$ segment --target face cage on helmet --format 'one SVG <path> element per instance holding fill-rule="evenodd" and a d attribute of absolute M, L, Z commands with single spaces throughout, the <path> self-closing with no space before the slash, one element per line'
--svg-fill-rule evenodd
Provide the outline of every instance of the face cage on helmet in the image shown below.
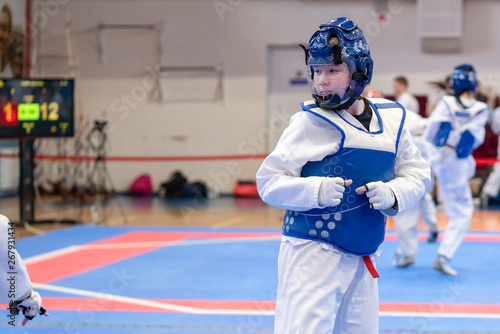
<path fill-rule="evenodd" d="M 349 85 L 342 97 L 337 94 L 333 95 L 334 94 L 322 95 L 316 91 L 314 83 L 314 71 L 313 66 L 330 65 L 334 65 L 335 63 L 333 56 L 326 58 L 320 58 L 312 59 L 312 57 L 309 57 L 308 62 L 308 71 L 309 83 L 312 94 L 319 106 L 324 108 L 337 110 L 341 106 L 345 104 L 351 99 L 353 98 L 354 89 L 356 82 L 355 80 L 352 80 L 352 73 L 354 73 L 356 69 L 356 65 L 349 55 L 342 54 L 342 64 L 346 64 L 349 71 L 349 75 L 351 78 Z"/>

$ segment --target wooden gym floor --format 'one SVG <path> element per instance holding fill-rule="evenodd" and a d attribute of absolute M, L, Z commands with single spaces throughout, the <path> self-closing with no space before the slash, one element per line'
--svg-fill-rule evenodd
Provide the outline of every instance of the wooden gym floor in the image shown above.
<path fill-rule="evenodd" d="M 277 229 L 281 227 L 284 211 L 265 204 L 260 199 L 224 197 L 206 200 L 195 199 L 175 200 L 167 200 L 156 197 L 144 198 L 137 198 L 125 196 L 117 196 L 106 202 L 79 204 L 71 202 L 63 202 L 60 198 L 51 196 L 37 199 L 35 213 L 35 220 L 54 220 L 50 223 L 37 223 L 27 227 L 19 226 L 15 232 L 18 239 L 28 235 L 41 234 L 46 231 L 63 228 L 73 225 L 63 222 L 70 220 L 85 224 L 97 224 L 111 226 L 160 226 L 230 228 L 268 228 Z M 500 206 L 494 204 L 486 209 L 476 208 L 470 230 L 475 231 L 500 231 Z M 0 199 L 0 213 L 15 221 L 19 221 L 19 199 L 15 197 Z M 442 209 L 438 206 L 438 222 L 440 230 L 444 230 L 448 221 Z M 393 220 L 389 217 L 387 229 L 394 230 Z M 421 221 L 420 228 L 425 231 L 425 227 Z"/>

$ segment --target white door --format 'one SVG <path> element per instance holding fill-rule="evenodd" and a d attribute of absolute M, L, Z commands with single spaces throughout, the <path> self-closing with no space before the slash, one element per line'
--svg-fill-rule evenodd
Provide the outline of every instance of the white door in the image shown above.
<path fill-rule="evenodd" d="M 277 143 L 283 131 L 287 126 L 292 115 L 302 110 L 300 104 L 305 101 L 311 99 L 311 93 L 307 77 L 307 68 L 305 64 L 305 57 L 304 52 L 298 44 L 287 46 L 272 46 L 268 47 L 268 92 L 267 115 L 267 124 L 270 134 L 267 148 L 269 152 L 273 150 Z"/>

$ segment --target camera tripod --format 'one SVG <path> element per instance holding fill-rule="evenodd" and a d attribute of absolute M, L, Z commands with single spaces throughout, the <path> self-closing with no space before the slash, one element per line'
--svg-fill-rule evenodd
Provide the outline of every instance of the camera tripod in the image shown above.
<path fill-rule="evenodd" d="M 91 214 L 91 222 L 94 224 L 99 224 L 105 222 L 108 217 L 104 209 L 110 205 L 103 206 L 102 203 L 110 198 L 113 193 L 116 193 L 110 174 L 106 166 L 106 161 L 105 157 L 106 153 L 106 143 L 107 137 L 104 130 L 107 123 L 106 121 L 101 121 L 95 120 L 94 127 L 90 130 L 89 139 L 90 145 L 96 153 L 96 157 L 92 169 L 88 178 L 89 188 L 93 196 L 93 202 L 90 208 Z M 124 224 L 127 224 L 127 218 L 121 202 L 118 198 L 117 200 L 117 206 L 123 219 Z"/>

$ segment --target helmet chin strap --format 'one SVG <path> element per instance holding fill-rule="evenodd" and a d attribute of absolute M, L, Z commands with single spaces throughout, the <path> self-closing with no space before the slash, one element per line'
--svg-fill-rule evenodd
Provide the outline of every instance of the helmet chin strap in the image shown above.
<path fill-rule="evenodd" d="M 340 100 L 341 99 L 338 94 L 335 94 L 335 96 L 329 95 L 326 97 L 329 99 L 323 98 L 315 94 L 314 95 L 317 104 L 321 107 L 326 109 L 335 110 L 333 111 L 347 110 L 356 100 L 361 99 L 361 96 L 349 87 L 346 91 L 346 93 L 350 98 L 346 101 L 343 103 L 336 106 L 329 105 L 328 101 L 330 101 L 336 97 Z M 333 96 L 330 98 L 328 98 L 329 96 Z"/>

